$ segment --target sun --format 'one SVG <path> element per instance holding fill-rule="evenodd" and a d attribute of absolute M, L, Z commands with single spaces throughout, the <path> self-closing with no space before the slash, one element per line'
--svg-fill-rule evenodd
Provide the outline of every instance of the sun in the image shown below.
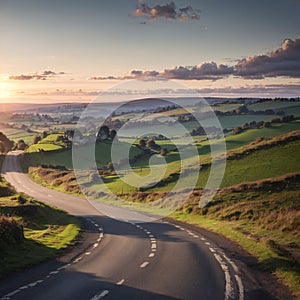
<path fill-rule="evenodd" d="M 3 98 L 9 98 L 10 96 L 9 84 L 7 82 L 3 81 L 1 81 L 0 84 L 0 99 Z"/>

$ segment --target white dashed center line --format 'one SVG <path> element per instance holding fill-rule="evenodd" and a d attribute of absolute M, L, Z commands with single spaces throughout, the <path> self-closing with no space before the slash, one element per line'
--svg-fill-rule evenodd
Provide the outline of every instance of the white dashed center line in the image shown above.
<path fill-rule="evenodd" d="M 148 266 L 149 262 L 145 261 L 147 262 L 142 263 L 140 266 L 140 268 L 146 268 L 144 267 Z"/>

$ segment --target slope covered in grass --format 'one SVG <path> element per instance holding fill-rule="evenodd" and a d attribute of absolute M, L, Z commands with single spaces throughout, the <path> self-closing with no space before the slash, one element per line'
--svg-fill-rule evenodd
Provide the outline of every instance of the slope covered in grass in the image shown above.
<path fill-rule="evenodd" d="M 38 263 L 55 256 L 61 250 L 72 244 L 79 233 L 79 222 L 76 218 L 69 215 L 63 211 L 33 199 L 22 194 L 16 194 L 14 190 L 0 177 L 0 250 L 1 254 L 0 259 L 0 277 L 12 272 Z"/>
<path fill-rule="evenodd" d="M 255 142 L 245 146 L 229 151 L 227 159 L 226 168 L 221 187 L 231 186 L 246 181 L 253 181 L 266 178 L 276 177 L 288 173 L 300 171 L 300 156 L 297 154 L 300 153 L 300 131 L 297 131 L 269 139 L 259 139 Z M 200 170 L 198 179 L 197 188 L 203 188 L 205 185 L 210 172 L 210 165 L 207 161 Z M 172 180 L 165 178 L 157 186 L 150 189 L 152 191 L 166 191 L 170 190 L 175 186 L 177 177 Z M 188 183 L 188 175 L 186 179 Z"/>

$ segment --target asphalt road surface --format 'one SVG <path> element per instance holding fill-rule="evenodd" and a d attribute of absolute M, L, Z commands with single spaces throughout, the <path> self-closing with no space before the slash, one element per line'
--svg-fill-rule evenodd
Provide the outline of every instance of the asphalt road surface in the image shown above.
<path fill-rule="evenodd" d="M 215 244 L 199 234 L 183 227 L 167 222 L 151 220 L 151 215 L 144 215 L 149 219 L 149 223 L 136 223 L 132 215 L 141 213 L 126 210 L 115 212 L 122 215 L 131 222 L 123 222 L 105 216 L 89 202 L 82 198 L 58 192 L 38 185 L 21 172 L 18 162 L 18 151 L 13 151 L 8 154 L 3 165 L 2 174 L 19 192 L 23 192 L 37 199 L 54 205 L 86 220 L 87 227 L 91 234 L 89 246 L 83 249 L 68 261 L 60 262 L 45 263 L 28 270 L 23 271 L 0 281 L 0 299 L 44 300 L 77 299 L 91 300 L 104 299 L 210 299 L 214 300 L 223 299 L 245 299 L 242 277 L 238 268 L 234 261 Z"/>

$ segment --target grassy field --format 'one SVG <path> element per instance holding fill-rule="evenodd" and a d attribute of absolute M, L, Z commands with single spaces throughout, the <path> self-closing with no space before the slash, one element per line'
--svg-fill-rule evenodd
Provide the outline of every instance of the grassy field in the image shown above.
<path fill-rule="evenodd" d="M 16 194 L 1 177 L 0 182 L 0 250 L 1 254 L 0 261 L 0 277 L 9 273 L 41 262 L 55 256 L 58 252 L 72 244 L 79 233 L 80 227 L 79 220 L 56 208 L 33 199 L 24 195 Z"/>
<path fill-rule="evenodd" d="M 293 141 L 293 142 L 269 149 L 262 149 L 245 156 L 241 159 L 228 159 L 225 175 L 222 183 L 222 187 L 233 185 L 239 183 L 243 178 L 243 181 L 249 181 L 282 175 L 286 173 L 298 171 L 300 165 L 299 156 L 294 154 L 299 150 L 300 141 Z M 275 127 L 249 130 L 239 135 L 226 137 L 226 142 L 228 150 L 234 150 L 243 147 L 261 137 L 268 138 L 287 132 L 299 127 L 299 122 L 284 124 L 280 124 Z M 27 165 L 36 166 L 40 164 L 57 165 L 62 165 L 70 169 L 72 169 L 71 150 L 58 153 L 34 153 L 24 157 L 24 161 L 31 159 Z M 179 152 L 171 152 L 163 158 L 167 161 L 167 169 L 164 177 L 168 182 L 159 187 L 155 187 L 149 190 L 156 191 L 169 191 L 176 185 L 176 178 L 169 180 L 168 177 L 175 173 L 179 173 L 181 166 Z M 119 177 L 115 175 L 107 175 L 102 178 L 107 186 L 113 193 L 137 192 L 136 188 L 121 181 Z M 101 143 L 97 145 L 96 154 L 98 165 L 106 165 L 110 160 L 110 143 Z M 144 158 L 137 161 L 133 166 L 135 173 L 141 176 L 146 176 L 149 172 L 148 158 Z M 201 164 L 210 159 L 210 148 L 208 142 L 206 141 L 197 145 L 199 150 Z M 210 169 L 206 168 L 200 172 L 197 188 L 203 187 L 206 183 Z M 170 149 L 174 148 L 173 142 L 167 141 L 157 141 L 161 146 Z M 97 191 L 102 190 L 102 185 L 92 187 Z M 190 181 L 189 175 L 185 177 L 188 186 Z M 123 174 L 129 178 L 130 174 Z M 290 159 L 282 159 L 287 156 Z M 136 154 L 135 151 L 132 155 Z"/>
<path fill-rule="evenodd" d="M 34 144 L 30 145 L 26 151 L 26 153 L 34 153 L 42 151 L 46 151 L 44 152 L 62 149 L 66 146 L 65 145 L 63 142 L 59 141 L 57 141 L 58 138 L 64 136 L 64 133 L 60 132 L 62 133 L 56 133 L 50 134 L 46 137 L 36 144 Z"/>
<path fill-rule="evenodd" d="M 249 181 L 282 175 L 286 173 L 298 171 L 300 167 L 300 157 L 296 154 L 300 149 L 300 140 L 270 149 L 263 149 L 245 156 L 241 159 L 232 159 L 227 162 L 225 174 L 222 184 L 222 187 L 233 185 L 238 183 L 242 180 Z M 271 138 L 291 131 L 300 127 L 300 122 L 292 122 L 294 123 L 282 124 L 271 128 L 255 129 L 249 130 L 239 135 L 226 137 L 227 150 L 233 150 L 247 145 L 259 138 Z M 121 184 L 121 180 L 116 175 L 108 178 L 106 184 L 108 188 L 115 193 L 126 192 L 135 192 L 137 189 L 126 184 Z M 166 173 L 164 178 L 168 178 L 173 173 L 180 172 L 180 155 L 176 152 L 172 152 L 165 157 L 168 164 Z M 209 143 L 206 141 L 198 145 L 201 164 L 210 158 L 210 150 Z M 148 159 L 144 158 L 132 166 L 136 169 L 136 173 L 142 176 L 148 172 Z M 211 168 L 200 171 L 197 188 L 205 186 Z M 177 180 L 174 180 L 160 187 L 153 187 L 151 191 L 170 191 L 175 185 Z M 172 142 L 168 141 L 158 141 L 160 145 L 169 149 L 174 148 Z M 188 175 L 185 179 L 188 185 L 190 180 Z"/>
<path fill-rule="evenodd" d="M 292 102 L 294 101 L 267 101 L 269 102 L 255 103 L 248 106 L 249 110 L 258 111 L 262 111 L 270 109 L 283 110 L 285 111 L 291 107 L 293 107 L 300 106 L 300 105 L 299 101 Z"/>
<path fill-rule="evenodd" d="M 73 168 L 72 157 L 72 149 L 67 149 L 62 151 L 56 152 L 33 152 L 25 153 L 21 160 L 22 165 L 25 170 L 30 166 L 47 165 L 58 166 L 62 166 L 71 169 Z M 99 168 L 107 165 L 111 160 L 111 141 L 105 141 L 96 144 L 95 149 L 95 158 L 97 165 Z M 81 155 L 82 162 L 82 166 L 85 167 L 86 162 L 85 158 L 93 149 L 93 145 L 86 145 L 84 146 L 80 146 L 78 151 Z M 131 148 L 130 156 L 132 157 L 142 152 L 135 146 Z M 125 144 L 125 143 L 120 142 L 120 150 L 121 152 Z"/>
<path fill-rule="evenodd" d="M 19 129 L 4 127 L 2 128 L 0 128 L 0 132 L 1 130 L 9 139 L 15 141 L 13 142 L 17 142 L 21 139 L 23 139 L 26 144 L 30 144 L 33 142 L 34 136 L 37 134 L 33 133 L 29 133 L 23 130 Z"/>
<path fill-rule="evenodd" d="M 272 147 L 268 148 L 261 147 L 255 151 L 247 153 L 247 149 L 252 149 L 256 147 L 255 145 L 249 148 L 235 148 L 231 158 L 227 160 L 225 174 L 222 182 L 221 187 L 231 186 L 239 183 L 242 181 L 244 182 L 279 176 L 287 173 L 300 171 L 300 156 L 296 154 L 300 152 L 300 139 L 292 141 L 289 141 L 283 144 L 278 145 L 274 144 Z M 210 166 L 201 170 L 200 169 L 198 180 L 197 188 L 203 188 L 205 185 L 210 172 Z M 170 191 L 176 185 L 176 179 L 160 187 L 155 187 L 150 190 L 154 191 Z M 241 158 L 239 155 L 234 155 L 235 151 L 237 153 L 245 151 Z M 172 170 L 174 172 L 176 168 L 175 163 Z M 188 176 L 184 179 L 189 182 Z M 276 136 L 272 139 L 276 141 Z"/>

